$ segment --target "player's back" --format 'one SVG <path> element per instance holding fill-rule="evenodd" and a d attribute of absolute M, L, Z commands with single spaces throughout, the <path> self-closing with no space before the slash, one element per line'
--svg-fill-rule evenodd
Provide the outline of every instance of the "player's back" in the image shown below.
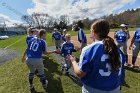
<path fill-rule="evenodd" d="M 54 32 L 52 35 L 52 37 L 56 40 L 60 40 L 61 38 L 61 33 L 57 31 L 58 32 Z"/>
<path fill-rule="evenodd" d="M 93 88 L 95 88 L 101 90 L 107 91 L 111 91 L 111 89 L 115 89 L 115 88 L 119 87 L 120 83 L 122 83 L 122 79 L 123 79 L 122 77 L 124 76 L 122 72 L 121 74 L 122 70 L 120 66 L 120 69 L 118 71 L 114 72 L 111 71 L 111 66 L 109 62 L 110 61 L 109 59 L 109 55 L 105 52 L 104 45 L 102 41 L 96 41 L 96 42 L 86 47 L 82 50 L 83 54 L 84 55 L 80 55 L 85 57 L 80 57 L 84 59 L 82 60 L 84 61 L 80 63 L 82 71 L 83 70 L 87 73 L 86 76 L 81 79 L 83 83 Z M 122 52 L 119 50 L 118 50 L 121 54 L 121 56 L 123 56 Z"/>
<path fill-rule="evenodd" d="M 44 51 L 46 51 L 46 46 L 47 48 L 46 42 L 42 39 L 37 38 L 33 38 L 33 40 L 32 38 L 28 44 L 27 53 L 27 57 L 30 58 L 41 58 Z"/>

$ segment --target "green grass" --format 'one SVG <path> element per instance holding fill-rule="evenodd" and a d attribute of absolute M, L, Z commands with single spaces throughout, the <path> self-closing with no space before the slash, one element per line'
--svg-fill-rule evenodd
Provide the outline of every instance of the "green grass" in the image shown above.
<path fill-rule="evenodd" d="M 73 31 L 68 31 L 69 34 L 71 34 L 71 36 L 74 36 L 78 34 L 78 30 L 77 32 Z M 90 34 L 90 30 L 86 29 L 85 32 L 85 34 Z"/>
<path fill-rule="evenodd" d="M 4 64 L 0 65 L 0 93 L 29 93 L 28 82 L 28 69 L 25 63 L 21 63 L 21 57 L 26 47 L 25 41 L 25 37 L 27 36 L 18 36 L 16 37 L 11 37 L 10 39 L 4 40 L 0 40 L 0 48 L 3 48 L 11 44 L 17 40 L 22 39 L 20 42 L 18 42 L 9 48 L 16 50 L 20 52 L 20 55 L 17 57 L 9 61 Z M 45 68 L 45 72 L 47 76 L 48 81 L 49 81 L 47 93 L 81 93 L 81 86 L 78 84 L 71 78 L 62 74 L 60 71 L 60 67 L 58 61 L 57 63 L 54 57 L 50 55 L 50 56 L 45 58 L 44 62 Z M 127 68 L 126 73 L 126 83 L 122 86 L 123 93 L 140 93 L 140 82 L 139 84 L 140 78 L 140 72 L 136 71 L 132 69 Z M 42 87 L 38 77 L 35 77 L 34 83 L 35 85 L 35 87 L 38 93 L 45 93 Z M 47 36 L 47 40 L 48 46 L 54 45 L 53 44 L 51 40 L 51 35 L 49 32 Z M 74 55 L 79 56 L 80 53 L 78 52 L 76 53 L 74 53 Z"/>
<path fill-rule="evenodd" d="M 120 30 L 120 28 L 113 28 L 115 29 L 110 29 L 111 32 L 114 32 Z M 137 29 L 135 28 L 130 28 L 127 30 L 131 31 L 135 31 Z"/>

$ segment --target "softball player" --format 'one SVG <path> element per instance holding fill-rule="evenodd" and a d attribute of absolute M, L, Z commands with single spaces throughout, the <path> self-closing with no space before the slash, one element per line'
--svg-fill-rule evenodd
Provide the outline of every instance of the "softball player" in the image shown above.
<path fill-rule="evenodd" d="M 76 50 L 73 43 L 71 42 L 71 38 L 70 34 L 66 34 L 66 42 L 63 43 L 62 46 L 60 53 L 65 59 L 65 63 L 63 64 L 62 65 L 62 71 L 64 71 L 65 70 L 68 75 L 69 72 L 69 68 L 70 70 L 71 65 L 67 58 L 67 56 L 72 54 L 72 52 L 76 52 Z"/>
<path fill-rule="evenodd" d="M 73 25 L 72 30 L 77 31 L 78 31 L 78 40 L 81 45 L 80 47 L 81 49 L 87 45 L 87 39 L 83 29 L 84 27 L 83 23 L 80 21 L 78 21 L 76 25 Z"/>
<path fill-rule="evenodd" d="M 136 30 L 134 34 L 134 36 L 131 41 L 131 46 L 130 44 L 129 48 L 130 50 L 133 44 L 132 53 L 132 67 L 137 67 L 135 65 L 138 54 L 140 50 L 140 28 Z"/>
<path fill-rule="evenodd" d="M 78 29 L 77 30 L 78 30 L 78 40 L 81 43 L 81 50 L 84 47 L 87 46 L 87 39 L 83 29 L 84 27 L 83 23 L 81 21 L 78 21 L 77 26 L 78 26 Z M 79 29 L 79 30 L 78 29 Z"/>
<path fill-rule="evenodd" d="M 57 31 L 59 30 L 55 29 L 54 30 L 54 31 L 52 35 L 52 41 L 55 40 L 55 44 L 56 48 L 57 49 L 61 48 L 61 44 L 60 46 L 61 42 L 61 33 Z"/>
<path fill-rule="evenodd" d="M 66 42 L 66 37 L 65 37 L 67 33 L 66 29 L 63 30 L 62 40 L 65 42 Z"/>
<path fill-rule="evenodd" d="M 82 49 L 82 52 L 80 56 L 80 61 L 78 66 L 75 60 L 75 57 L 70 55 L 69 57 L 68 57 L 71 62 L 74 69 L 74 71 L 76 74 L 76 75 L 80 77 L 83 84 L 82 91 L 82 93 L 121 93 L 120 87 L 123 81 L 124 77 L 124 72 L 123 65 L 125 61 L 123 53 L 122 53 L 116 45 L 114 41 L 111 37 L 108 36 L 109 30 L 109 24 L 107 21 L 103 20 L 98 20 L 93 24 L 91 28 L 94 42 L 90 45 L 87 46 Z"/>
<path fill-rule="evenodd" d="M 47 82 L 46 77 L 44 73 L 44 67 L 42 58 L 42 54 L 46 54 L 45 55 L 49 53 L 55 53 L 56 51 L 51 52 L 47 52 L 47 45 L 45 41 L 44 42 L 44 38 L 46 38 L 46 32 L 45 30 L 41 30 L 39 33 L 39 38 L 35 38 L 29 41 L 27 49 L 27 58 L 26 63 L 30 71 L 29 76 L 29 86 L 32 92 L 33 88 L 34 90 L 33 81 L 34 75 L 36 68 L 39 74 L 40 78 L 40 79 L 42 83 L 44 89 L 46 90 L 48 81 Z"/>
<path fill-rule="evenodd" d="M 126 65 L 128 65 L 128 60 L 127 47 L 127 42 L 130 37 L 128 30 L 127 32 L 126 29 L 127 25 L 123 24 L 119 25 L 123 28 L 119 31 L 115 32 L 114 38 L 115 38 L 117 42 L 117 46 L 122 50 L 125 56 L 126 60 Z"/>
<path fill-rule="evenodd" d="M 81 44 L 81 49 L 85 47 L 87 45 L 87 41 L 86 36 L 84 33 L 84 31 L 81 27 L 80 30 L 78 32 L 78 40 Z"/>
<path fill-rule="evenodd" d="M 28 36 L 26 38 L 26 45 L 28 45 L 28 44 L 33 38 L 37 38 L 39 31 L 38 29 L 32 28 L 28 28 L 27 31 Z M 27 50 L 27 48 L 24 52 L 22 59 L 22 61 L 23 63 L 26 58 L 25 55 L 26 57 Z"/>

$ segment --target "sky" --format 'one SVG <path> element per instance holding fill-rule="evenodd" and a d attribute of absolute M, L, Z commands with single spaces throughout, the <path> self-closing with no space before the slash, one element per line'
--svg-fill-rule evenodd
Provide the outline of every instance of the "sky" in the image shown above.
<path fill-rule="evenodd" d="M 22 23 L 21 16 L 24 15 L 30 15 L 35 12 L 36 13 L 40 13 L 49 14 L 49 15 L 57 18 L 62 15 L 67 15 L 70 19 L 71 21 L 81 19 L 87 18 L 87 17 L 91 19 L 98 18 L 102 16 L 112 14 L 110 13 L 117 14 L 124 11 L 128 9 L 132 9 L 140 8 L 140 0 L 0 0 L 0 24 L 3 24 L 4 20 L 6 24 L 11 25 L 15 23 Z"/>

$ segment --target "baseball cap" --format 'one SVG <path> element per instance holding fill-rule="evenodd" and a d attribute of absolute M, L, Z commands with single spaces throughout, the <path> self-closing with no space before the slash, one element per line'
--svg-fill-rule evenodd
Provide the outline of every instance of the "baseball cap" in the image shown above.
<path fill-rule="evenodd" d="M 65 29 L 62 31 L 65 32 L 67 30 Z"/>
<path fill-rule="evenodd" d="M 59 29 L 55 28 L 54 28 L 55 31 Z"/>
<path fill-rule="evenodd" d="M 122 24 L 119 26 L 123 27 L 127 27 L 127 25 L 126 24 Z"/>

